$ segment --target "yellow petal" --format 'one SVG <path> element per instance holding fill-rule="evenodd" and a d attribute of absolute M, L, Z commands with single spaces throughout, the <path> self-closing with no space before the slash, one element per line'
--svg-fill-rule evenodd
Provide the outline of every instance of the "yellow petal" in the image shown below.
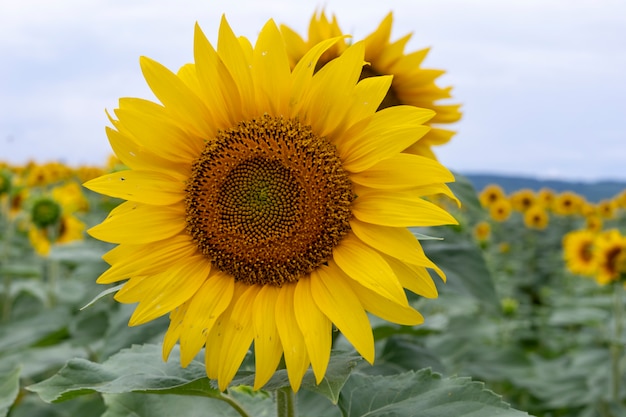
<path fill-rule="evenodd" d="M 224 347 L 223 341 L 225 330 L 229 325 L 236 301 L 240 299 L 242 295 L 248 288 L 248 286 L 235 282 L 232 300 L 230 304 L 227 308 L 218 318 L 207 336 L 205 351 L 205 364 L 207 376 L 212 379 L 218 379 L 221 363 L 221 352 Z"/>
<path fill-rule="evenodd" d="M 181 325 L 182 333 L 180 337 L 181 353 L 181 363 L 183 367 L 187 366 L 206 342 L 207 336 L 210 331 L 217 320 L 230 304 L 233 297 L 234 287 L 234 278 L 220 271 L 215 271 L 210 274 L 208 278 L 189 301 L 187 311 Z"/>
<path fill-rule="evenodd" d="M 275 316 L 276 323 L 281 342 L 283 348 L 288 377 L 292 388 L 296 392 L 299 390 L 302 379 L 310 363 L 304 338 L 295 318 L 294 295 L 296 284 L 286 284 L 281 287 L 276 301 Z"/>
<path fill-rule="evenodd" d="M 362 242 L 352 234 L 348 234 L 342 240 L 333 250 L 333 258 L 336 263 L 349 277 L 385 297 L 398 303 L 406 305 L 408 302 L 404 291 L 392 270 L 379 253 Z"/>
<path fill-rule="evenodd" d="M 258 104 L 261 108 L 272 109 L 275 115 L 284 115 L 288 112 L 291 72 L 288 58 L 284 44 L 284 41 L 274 22 L 270 20 L 266 24 L 261 31 L 256 43 L 253 54 L 253 75 L 256 87 L 259 92 L 257 95 L 258 100 Z"/>
<path fill-rule="evenodd" d="M 164 107 L 147 100 L 132 98 L 124 98 L 119 101 L 120 107 L 114 111 L 119 120 L 116 126 L 119 130 L 131 135 L 138 144 L 145 146 L 152 152 L 168 160 L 190 164 L 202 152 L 204 145 L 202 138 L 184 130 L 176 120 L 171 117 Z"/>
<path fill-rule="evenodd" d="M 155 154 L 142 145 L 137 144 L 132 138 L 106 126 L 106 133 L 113 151 L 123 164 L 132 169 L 157 171 L 164 172 L 173 177 L 183 180 L 189 177 L 191 172 L 191 164 L 180 162 L 173 162 Z"/>
<path fill-rule="evenodd" d="M 162 357 L 165 362 L 168 359 L 171 351 L 180 337 L 182 328 L 181 325 L 187 309 L 189 302 L 186 302 L 173 310 L 170 314 L 170 323 L 165 335 L 162 348 Z"/>
<path fill-rule="evenodd" d="M 363 63 L 364 47 L 363 43 L 357 43 L 349 48 L 339 57 L 331 61 L 319 70 L 313 77 L 310 93 L 305 99 L 307 112 L 302 119 L 313 128 L 318 136 L 329 136 L 340 126 L 347 114 L 347 108 L 346 101 L 350 100 L 359 77 Z"/>
<path fill-rule="evenodd" d="M 217 51 L 232 77 L 239 92 L 243 109 L 243 116 L 246 117 L 258 116 L 255 114 L 250 114 L 249 107 L 254 108 L 255 99 L 254 94 L 253 82 L 250 69 L 251 63 L 247 60 L 246 55 L 239 41 L 233 32 L 225 18 L 223 16 L 219 28 Z"/>
<path fill-rule="evenodd" d="M 141 57 L 140 60 L 141 69 L 148 84 L 155 95 L 172 115 L 176 117 L 178 122 L 183 124 L 186 130 L 188 130 L 198 138 L 207 138 L 213 131 L 210 124 L 211 120 L 210 115 L 204 104 L 197 96 L 181 79 L 162 65 L 157 62 L 146 57 Z"/>
<path fill-rule="evenodd" d="M 416 294 L 429 298 L 438 298 L 438 291 L 430 274 L 424 267 L 405 263 L 395 258 L 383 254 L 383 257 L 394 271 L 394 272 L 402 286 Z M 445 282 L 445 276 L 441 270 L 435 266 L 434 268 Z"/>
<path fill-rule="evenodd" d="M 115 172 L 89 181 L 84 184 L 85 187 L 93 191 L 113 197 L 119 198 L 131 201 L 156 205 L 168 205 L 176 203 L 182 200 L 185 195 L 185 184 L 181 181 L 159 172 L 149 171 L 128 170 Z"/>
<path fill-rule="evenodd" d="M 422 124 L 435 114 L 430 110 L 422 109 L 409 106 L 394 106 L 374 113 L 367 124 L 358 123 L 341 135 L 341 137 L 334 141 L 337 147 L 339 155 L 343 162 L 343 167 L 352 172 L 359 172 L 369 168 L 381 161 L 399 153 L 421 138 L 430 129 Z"/>
<path fill-rule="evenodd" d="M 275 319 L 274 320 L 277 299 L 279 291 L 278 287 L 267 285 L 261 288 L 254 302 L 253 308 L 255 363 L 255 374 L 254 389 L 260 389 L 273 375 L 280 361 L 283 351 Z"/>
<path fill-rule="evenodd" d="M 224 391 L 230 383 L 235 375 L 247 353 L 254 337 L 253 318 L 253 305 L 260 288 L 259 286 L 248 286 L 247 290 L 236 300 L 229 320 L 227 324 L 223 329 L 222 346 L 220 352 L 220 364 L 218 372 L 218 384 L 221 391 Z"/>
<path fill-rule="evenodd" d="M 136 287 L 134 291 L 126 292 L 126 298 L 139 302 L 129 322 L 129 326 L 134 326 L 142 324 L 168 313 L 188 300 L 193 296 L 207 278 L 211 267 L 210 263 L 202 256 L 196 256 L 160 274 L 151 276 L 142 282 L 142 285 Z"/>
<path fill-rule="evenodd" d="M 329 362 L 332 343 L 332 324 L 328 318 L 317 306 L 313 298 L 310 278 L 301 278 L 297 283 L 294 295 L 295 316 L 299 327 L 303 335 L 310 359 L 313 371 L 318 385 L 324 377 Z"/>
<path fill-rule="evenodd" d="M 372 188 L 383 189 L 394 189 L 409 188 L 437 183 L 454 181 L 454 177 L 451 172 L 437 161 L 421 156 L 401 153 L 384 160 L 383 160 L 366 170 L 351 175 L 350 179 L 356 183 Z"/>
<path fill-rule="evenodd" d="M 309 50 L 298 62 L 291 74 L 292 84 L 290 102 L 291 110 L 290 117 L 294 117 L 298 115 L 305 102 L 302 98 L 305 92 L 309 89 L 316 66 L 318 60 L 323 53 L 340 39 L 340 36 L 322 41 Z"/>
<path fill-rule="evenodd" d="M 361 241 L 383 253 L 385 253 L 402 261 L 417 265 L 433 268 L 436 265 L 426 257 L 419 242 L 413 234 L 405 228 L 383 226 L 362 222 L 357 219 L 352 219 L 350 222 L 351 228 L 354 233 Z"/>
<path fill-rule="evenodd" d="M 107 218 L 100 224 L 95 226 L 88 230 L 89 234 L 97 239 L 113 243 L 147 243 L 169 238 L 181 232 L 185 227 L 185 214 L 184 205 L 164 206 L 154 206 L 131 202 L 125 202 L 110 212 Z"/>
<path fill-rule="evenodd" d="M 145 245 L 119 245 L 104 256 L 104 260 L 114 265 L 106 271 L 97 279 L 97 283 L 102 284 L 107 284 L 126 279 L 133 276 L 154 274 L 165 269 L 172 264 L 190 257 L 197 252 L 197 248 L 188 235 L 182 234 L 163 241 L 156 242 Z"/>
<path fill-rule="evenodd" d="M 423 199 L 411 192 L 404 192 L 398 191 L 394 192 L 372 191 L 358 196 L 353 203 L 352 212 L 357 219 L 369 223 L 394 227 L 407 227 L 432 226 L 459 223 L 448 212 L 438 206 Z"/>
<path fill-rule="evenodd" d="M 352 289 L 359 299 L 364 308 L 371 313 L 387 321 L 403 325 L 415 325 L 423 323 L 424 319 L 422 315 L 416 310 L 409 306 L 405 305 L 400 305 L 386 298 L 382 297 L 377 293 L 366 288 L 355 282 L 350 282 Z"/>
<path fill-rule="evenodd" d="M 242 118 L 238 111 L 241 109 L 241 102 L 236 84 L 225 65 L 221 60 L 213 47 L 207 39 L 197 23 L 194 32 L 194 56 L 199 83 L 203 93 L 203 97 L 213 117 L 218 128 L 225 128 L 234 124 Z"/>
<path fill-rule="evenodd" d="M 335 265 L 331 263 L 329 267 L 321 267 L 311 273 L 311 290 L 314 300 L 321 311 L 331 320 L 354 347 L 368 362 L 373 363 L 375 357 L 373 336 L 368 318 L 358 298 L 348 283 L 349 278 Z"/>

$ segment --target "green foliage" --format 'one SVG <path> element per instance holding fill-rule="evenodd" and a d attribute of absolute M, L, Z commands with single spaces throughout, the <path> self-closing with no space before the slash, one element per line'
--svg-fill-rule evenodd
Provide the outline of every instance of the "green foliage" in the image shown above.
<path fill-rule="evenodd" d="M 563 268 L 561 240 L 564 233 L 582 226 L 581 219 L 552 216 L 547 230 L 526 229 L 519 212 L 503 223 L 491 222 L 492 234 L 487 242 L 477 242 L 472 233 L 477 222 L 490 221 L 470 181 L 459 175 L 451 187 L 463 206 L 448 205 L 460 222 L 455 226 L 412 230 L 428 255 L 447 274 L 445 284 L 433 273 L 440 297 L 430 300 L 408 293 L 410 303 L 425 316 L 425 324 L 414 327 L 398 325 L 370 317 L 376 344 L 376 359 L 373 366 L 361 360 L 340 333 L 336 333 L 332 357 L 324 380 L 318 386 L 311 370 L 306 373 L 297 396 L 297 415 L 302 417 L 403 416 L 520 416 L 529 414 L 540 417 L 617 417 L 625 414 L 626 378 L 622 378 L 619 393 L 612 395 L 611 364 L 613 351 L 626 340 L 614 337 L 613 288 L 599 286 L 591 280 L 573 276 Z M 220 392 L 206 376 L 202 353 L 186 368 L 180 367 L 177 347 L 167 362 L 161 360 L 161 343 L 169 322 L 166 316 L 131 329 L 127 324 L 135 306 L 118 304 L 111 297 L 118 287 L 95 285 L 95 280 L 107 267 L 100 257 L 112 246 L 91 240 L 55 246 L 46 259 L 34 254 L 25 232 L 3 216 L 0 231 L 0 417 L 139 416 L 205 415 L 226 416 L 275 416 L 276 391 L 290 386 L 285 368 L 279 368 L 262 390 L 252 392 L 254 359 L 250 352 L 227 392 Z M 81 218 L 90 226 L 100 222 L 117 201 L 88 194 L 91 210 Z M 626 227 L 626 220 L 622 216 L 611 221 L 608 226 Z"/>

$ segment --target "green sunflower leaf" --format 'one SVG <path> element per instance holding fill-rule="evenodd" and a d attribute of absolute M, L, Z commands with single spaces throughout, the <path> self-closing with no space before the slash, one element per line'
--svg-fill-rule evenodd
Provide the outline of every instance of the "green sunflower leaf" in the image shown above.
<path fill-rule="evenodd" d="M 345 384 L 340 397 L 339 404 L 344 417 L 366 416 L 370 417 L 383 416 L 387 417 L 417 415 L 421 417 L 484 417 L 515 417 L 528 416 L 527 413 L 513 409 L 497 395 L 485 388 L 483 383 L 460 377 L 446 378 L 427 369 L 388 376 L 372 376 L 354 373 Z"/>
<path fill-rule="evenodd" d="M 186 369 L 181 367 L 177 359 L 178 351 L 174 352 L 171 359 L 166 362 L 161 361 L 161 345 L 135 345 L 128 349 L 124 349 L 101 364 L 82 359 L 71 359 L 55 376 L 26 388 L 37 393 L 45 402 L 60 402 L 93 392 L 116 394 L 131 392 L 190 395 L 218 397 L 221 393 L 210 385 L 210 380 L 206 377 L 204 365 L 194 360 Z"/>
<path fill-rule="evenodd" d="M 5 417 L 8 413 L 9 409 L 17 397 L 19 390 L 19 379 L 22 367 L 18 366 L 6 372 L 0 372 L 0 417 Z"/>
<path fill-rule="evenodd" d="M 332 403 L 336 404 L 339 398 L 340 391 L 354 368 L 361 361 L 361 357 L 353 353 L 334 351 L 331 355 L 330 361 L 325 375 L 319 385 L 316 382 L 315 377 L 311 369 L 307 370 L 302 381 L 301 388 L 320 394 L 329 399 Z M 263 390 L 270 391 L 274 391 L 291 386 L 290 385 L 286 369 L 279 369 L 263 387 Z M 254 374 L 249 374 L 236 377 L 233 381 L 231 385 L 253 385 L 254 381 Z"/>

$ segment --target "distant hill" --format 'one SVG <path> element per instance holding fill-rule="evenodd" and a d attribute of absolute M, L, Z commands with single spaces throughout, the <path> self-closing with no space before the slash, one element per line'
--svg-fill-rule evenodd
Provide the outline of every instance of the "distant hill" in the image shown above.
<path fill-rule="evenodd" d="M 588 201 L 593 202 L 597 202 L 603 199 L 612 198 L 626 189 L 626 181 L 607 181 L 589 182 L 554 180 L 544 180 L 527 177 L 506 176 L 493 174 L 469 174 L 459 173 L 464 176 L 474 185 L 475 189 L 479 192 L 488 184 L 498 184 L 508 193 L 524 188 L 532 189 L 536 191 L 542 188 L 549 188 L 557 192 L 568 191 L 572 191 L 581 195 L 585 196 Z"/>

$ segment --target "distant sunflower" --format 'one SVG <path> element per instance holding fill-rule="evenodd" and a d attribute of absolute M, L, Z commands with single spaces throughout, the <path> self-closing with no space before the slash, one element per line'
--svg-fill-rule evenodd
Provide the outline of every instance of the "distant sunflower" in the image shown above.
<path fill-rule="evenodd" d="M 549 220 L 549 214 L 543 206 L 539 204 L 534 204 L 524 212 L 523 216 L 524 223 L 527 228 L 535 229 L 540 230 L 544 230 L 548 226 Z"/>
<path fill-rule="evenodd" d="M 390 85 L 392 77 L 375 77 L 359 82 L 366 45 L 358 42 L 315 73 L 316 60 L 340 40 L 331 38 L 311 48 L 292 70 L 281 34 L 272 20 L 264 26 L 254 47 L 245 38 L 237 38 L 224 18 L 220 25 L 217 51 L 196 26 L 193 64 L 184 65 L 177 74 L 145 57 L 140 60 L 145 79 L 162 105 L 141 99 L 121 99 L 107 134 L 118 159 L 130 169 L 89 181 L 84 186 L 102 194 L 129 200 L 113 210 L 103 222 L 88 231 L 93 237 L 119 245 L 103 257 L 111 266 L 97 281 L 103 284 L 129 279 L 114 298 L 123 303 L 138 303 L 129 324 L 140 325 L 170 312 L 170 325 L 164 340 L 163 355 L 166 359 L 174 345 L 180 340 L 181 364 L 186 367 L 204 346 L 207 375 L 226 390 L 254 341 L 256 390 L 268 382 L 283 355 L 291 385 L 297 391 L 310 364 L 318 383 L 324 378 L 330 355 L 333 323 L 368 362 L 374 361 L 374 341 L 366 311 L 398 324 L 420 324 L 424 318 L 408 304 L 404 288 L 427 297 L 437 297 L 437 290 L 426 268 L 442 271 L 428 259 L 408 227 L 457 223 L 449 213 L 420 197 L 438 192 L 451 194 L 444 182 L 454 181 L 452 174 L 435 160 L 402 152 L 427 132 L 426 122 L 435 112 L 410 106 L 399 106 L 377 111 Z"/>
<path fill-rule="evenodd" d="M 436 114 L 427 124 L 434 127 L 420 140 L 411 145 L 405 152 L 426 156 L 435 159 L 432 147 L 447 143 L 453 136 L 455 132 L 440 127 L 440 125 L 456 122 L 461 118 L 460 104 L 439 104 L 440 100 L 451 98 L 452 87 L 439 87 L 435 80 L 446 72 L 440 70 L 423 68 L 422 63 L 430 49 L 427 48 L 406 54 L 404 50 L 412 35 L 408 34 L 395 41 L 391 41 L 393 16 L 390 12 L 381 22 L 377 29 L 364 39 L 366 65 L 362 68 L 360 79 L 384 75 L 393 75 L 393 80 L 378 109 L 404 104 L 434 110 Z M 308 30 L 308 39 L 304 39 L 289 27 L 282 25 L 281 30 L 285 35 L 290 59 L 294 66 L 310 49 L 320 42 L 335 37 L 344 35 L 335 17 L 329 20 L 324 12 L 312 15 Z M 338 56 L 348 47 L 349 43 L 343 37 L 324 53 L 316 66 L 320 68 Z"/>
<path fill-rule="evenodd" d="M 490 239 L 491 233 L 491 224 L 485 221 L 481 221 L 474 226 L 473 232 L 474 236 L 478 242 L 486 242 Z"/>
<path fill-rule="evenodd" d="M 503 188 L 496 184 L 490 184 L 485 186 L 479 194 L 479 199 L 483 207 L 489 208 L 495 203 L 503 199 L 507 198 Z"/>
<path fill-rule="evenodd" d="M 537 200 L 537 195 L 533 190 L 529 189 L 521 189 L 514 192 L 510 194 L 510 199 L 513 209 L 520 212 L 524 212 L 529 209 L 536 204 Z"/>
<path fill-rule="evenodd" d="M 490 217 L 494 220 L 498 222 L 503 222 L 507 220 L 510 216 L 512 211 L 512 206 L 508 198 L 504 198 L 496 201 L 489 206 L 489 211 Z"/>
<path fill-rule="evenodd" d="M 610 229 L 597 236 L 594 242 L 594 261 L 597 267 L 595 278 L 599 284 L 604 285 L 618 280 L 622 274 L 626 273 L 625 268 L 626 266 L 624 262 L 626 258 L 626 238 L 616 229 Z"/>
<path fill-rule="evenodd" d="M 586 276 L 594 276 L 596 269 L 596 265 L 594 257 L 594 242 L 597 234 L 592 231 L 588 230 L 578 230 L 567 233 L 563 238 L 563 254 L 567 269 L 575 274 Z"/>
<path fill-rule="evenodd" d="M 565 191 L 556 195 L 553 204 L 553 211 L 560 215 L 571 215 L 578 214 L 585 201 L 579 194 L 569 191 Z"/>

